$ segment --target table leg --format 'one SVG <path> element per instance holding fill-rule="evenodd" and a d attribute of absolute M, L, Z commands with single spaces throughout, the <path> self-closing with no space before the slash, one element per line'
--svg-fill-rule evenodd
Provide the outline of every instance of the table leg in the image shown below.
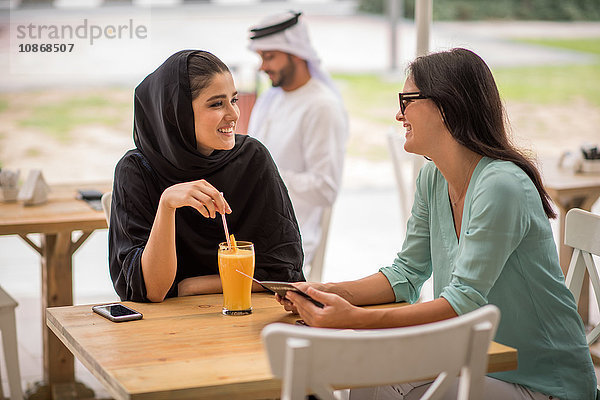
<path fill-rule="evenodd" d="M 83 398 L 94 399 L 94 392 L 83 384 L 75 381 L 74 364 L 74 356 L 62 343 L 46 325 L 46 307 L 67 306 L 73 304 L 72 277 L 72 255 L 90 235 L 91 231 L 82 234 L 76 242 L 72 242 L 71 232 L 62 232 L 42 235 L 42 246 L 38 246 L 25 235 L 20 235 L 29 245 L 41 255 L 42 263 L 42 296 L 43 372 L 43 381 L 35 384 L 33 388 L 27 391 L 26 398 L 33 400 L 41 400 Z"/>
<path fill-rule="evenodd" d="M 74 356 L 62 343 L 46 325 L 46 318 L 45 311 L 47 307 L 66 306 L 73 304 L 72 284 L 72 271 L 71 232 L 62 232 L 44 235 L 42 245 L 44 252 L 42 259 L 42 311 L 43 339 L 44 381 L 51 385 L 58 383 L 74 382 Z"/>

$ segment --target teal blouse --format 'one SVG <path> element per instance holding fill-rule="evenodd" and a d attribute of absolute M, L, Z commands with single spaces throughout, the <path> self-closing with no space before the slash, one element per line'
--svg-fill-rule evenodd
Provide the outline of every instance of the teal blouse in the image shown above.
<path fill-rule="evenodd" d="M 422 285 L 433 273 L 434 298 L 444 297 L 459 315 L 472 311 L 486 304 L 493 304 L 500 308 L 501 317 L 495 341 L 518 349 L 518 370 L 489 374 L 495 378 L 525 386 L 535 391 L 565 399 L 595 399 L 596 379 L 581 320 L 577 313 L 574 298 L 565 285 L 551 228 L 535 186 L 526 174 L 516 164 L 484 157 L 475 168 L 465 196 L 460 242 L 457 238 L 449 200 L 447 181 L 433 163 L 428 163 L 420 172 L 413 206 L 403 246 L 392 265 L 380 269 L 390 282 L 398 301 L 415 302 L 418 298 Z"/>

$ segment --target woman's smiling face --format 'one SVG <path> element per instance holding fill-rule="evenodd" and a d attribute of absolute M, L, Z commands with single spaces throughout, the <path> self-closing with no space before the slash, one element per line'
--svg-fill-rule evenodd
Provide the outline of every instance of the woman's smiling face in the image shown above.
<path fill-rule="evenodd" d="M 237 91 L 231 74 L 227 72 L 214 75 L 210 83 L 192 102 L 194 117 L 196 144 L 197 149 L 204 155 L 209 155 L 215 150 L 229 150 L 233 148 L 235 144 L 235 128 L 240 112 L 237 104 Z"/>
<path fill-rule="evenodd" d="M 412 99 L 405 102 L 405 112 L 403 115 L 400 109 L 396 115 L 396 119 L 401 122 L 406 129 L 406 141 L 403 148 L 408 152 L 426 156 L 430 156 L 439 141 L 439 134 L 447 130 L 443 121 L 441 113 L 435 103 L 429 99 Z M 406 81 L 403 90 L 404 93 L 411 92 L 420 92 L 410 75 Z"/>

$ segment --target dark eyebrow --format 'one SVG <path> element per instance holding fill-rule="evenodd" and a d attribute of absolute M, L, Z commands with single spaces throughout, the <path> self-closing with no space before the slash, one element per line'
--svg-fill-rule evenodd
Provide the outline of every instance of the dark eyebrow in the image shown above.
<path fill-rule="evenodd" d="M 206 100 L 206 102 L 210 102 L 218 99 L 226 98 L 226 95 L 222 94 L 218 95 L 213 96 Z"/>
<path fill-rule="evenodd" d="M 213 96 L 206 100 L 207 103 L 218 99 L 222 99 L 227 97 L 227 96 L 223 94 L 221 94 Z M 233 93 L 233 97 L 238 95 L 238 93 L 237 91 Z"/>

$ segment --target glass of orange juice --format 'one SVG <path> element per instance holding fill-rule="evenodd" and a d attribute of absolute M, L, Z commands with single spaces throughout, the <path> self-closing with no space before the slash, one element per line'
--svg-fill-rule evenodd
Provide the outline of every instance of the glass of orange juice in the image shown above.
<path fill-rule="evenodd" d="M 253 242 L 237 241 L 235 245 L 230 247 L 224 242 L 219 244 L 218 255 L 218 264 L 220 277 L 222 285 L 224 302 L 222 311 L 224 315 L 244 315 L 252 313 L 251 294 L 252 280 L 238 272 L 238 270 L 251 277 L 253 276 L 255 264 L 255 256 Z"/>

